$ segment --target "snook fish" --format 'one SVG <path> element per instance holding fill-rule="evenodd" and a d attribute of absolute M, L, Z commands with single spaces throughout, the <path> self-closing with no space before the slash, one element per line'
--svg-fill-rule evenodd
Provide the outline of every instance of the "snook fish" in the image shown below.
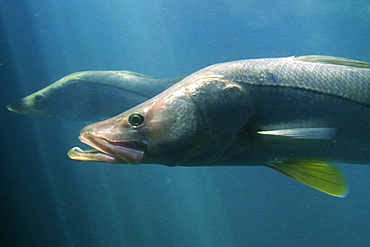
<path fill-rule="evenodd" d="M 145 101 L 153 97 L 182 79 L 183 78 L 165 79 L 159 79 L 134 72 L 128 71 L 86 71 L 82 72 L 77 72 L 64 77 L 56 82 L 12 104 L 6 105 L 9 110 L 20 114 L 29 115 L 34 115 L 64 120 L 85 121 L 98 121 L 112 117 Z"/>
<path fill-rule="evenodd" d="M 260 165 L 270 167 L 296 180 L 328 194 L 340 197 L 346 196 L 348 190 L 344 177 L 335 163 L 370 164 L 370 64 L 349 59 L 323 56 L 301 56 L 295 57 L 244 60 L 212 65 L 196 72 L 155 97 L 113 118 L 87 126 L 80 133 L 80 141 L 91 146 L 93 150 L 84 151 L 77 147 L 71 149 L 68 154 L 70 158 L 80 161 L 91 161 L 136 164 L 140 163 L 159 164 L 170 166 L 256 166 Z"/>

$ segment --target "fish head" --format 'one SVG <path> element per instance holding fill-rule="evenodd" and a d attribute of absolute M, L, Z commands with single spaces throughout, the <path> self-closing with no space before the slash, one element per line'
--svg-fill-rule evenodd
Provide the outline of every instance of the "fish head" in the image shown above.
<path fill-rule="evenodd" d="M 11 104 L 7 105 L 7 109 L 13 112 L 24 115 L 30 115 L 66 120 L 64 119 L 72 120 L 81 112 L 84 110 L 85 102 L 88 101 L 85 88 L 81 85 L 80 78 L 84 72 L 77 72 L 64 77 L 50 85 L 19 100 Z M 69 89 L 73 86 L 73 90 Z"/>
<path fill-rule="evenodd" d="M 72 102 L 70 95 L 61 94 L 59 90 L 55 87 L 52 88 L 48 87 L 23 98 L 18 100 L 11 104 L 7 105 L 7 109 L 13 112 L 24 115 L 40 116 L 43 117 L 61 119 L 69 119 L 77 113 L 77 107 L 73 104 L 80 105 L 75 97 Z"/>
<path fill-rule="evenodd" d="M 11 104 L 8 104 L 7 107 L 8 110 L 19 114 L 26 115 L 32 115 L 48 117 L 47 111 L 43 110 L 42 103 L 44 99 L 42 94 L 32 94 L 32 95 L 22 98 Z"/>
<path fill-rule="evenodd" d="M 96 161 L 100 162 L 137 164 L 139 163 L 162 164 L 170 166 L 181 165 L 200 165 L 221 154 L 234 138 L 239 129 L 243 126 L 250 114 L 238 114 L 249 106 L 244 100 L 238 101 L 245 95 L 240 87 L 235 88 L 223 82 L 197 80 L 197 83 L 191 83 L 187 85 L 176 85 L 150 100 L 143 103 L 117 116 L 104 121 L 92 124 L 84 128 L 80 134 L 80 140 L 95 149 L 84 151 L 79 148 L 72 148 L 68 154 L 70 158 L 81 161 Z"/>
<path fill-rule="evenodd" d="M 131 164 L 146 163 L 162 163 L 171 164 L 176 155 L 189 158 L 187 155 L 194 151 L 191 145 L 196 145 L 200 131 L 194 104 L 189 99 L 187 95 L 177 95 L 171 94 L 171 95 L 147 102 L 110 119 L 92 124 L 85 127 L 80 133 L 80 141 L 96 149 L 92 151 L 83 151 L 80 149 L 73 149 L 69 152 L 69 156 L 73 159 L 87 161 L 93 161 L 115 163 L 127 163 Z"/>

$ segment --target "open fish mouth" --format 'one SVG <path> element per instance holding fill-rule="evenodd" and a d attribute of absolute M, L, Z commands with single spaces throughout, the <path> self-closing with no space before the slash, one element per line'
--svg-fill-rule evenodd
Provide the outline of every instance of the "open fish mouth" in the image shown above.
<path fill-rule="evenodd" d="M 89 150 L 83 150 L 79 147 L 75 147 L 68 151 L 68 155 L 70 158 L 79 161 L 90 161 L 112 163 L 121 163 L 138 164 L 144 156 L 144 151 L 146 147 L 146 143 L 141 143 L 134 141 L 115 141 L 109 140 L 99 137 L 85 133 L 81 133 L 79 140 L 84 143 L 90 146 L 95 149 Z"/>

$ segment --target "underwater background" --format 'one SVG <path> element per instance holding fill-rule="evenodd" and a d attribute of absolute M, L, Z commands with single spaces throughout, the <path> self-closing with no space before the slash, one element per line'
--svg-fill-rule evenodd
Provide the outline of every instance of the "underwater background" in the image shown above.
<path fill-rule="evenodd" d="M 370 246 L 370 166 L 340 164 L 351 188 L 349 194 L 345 199 L 332 197 L 301 184 L 265 167 L 203 167 L 199 168 L 169 167 L 158 165 L 122 165 L 72 161 L 65 155 L 71 147 L 81 145 L 78 139 L 79 131 L 88 123 L 56 120 L 18 115 L 7 111 L 5 105 L 38 90 L 73 72 L 88 70 L 129 70 L 160 78 L 172 78 L 187 75 L 211 64 L 241 59 L 275 57 L 298 55 L 332 55 L 370 62 L 370 2 L 366 0 L 351 1 L 333 0 L 261 0 L 195 0 L 181 1 L 159 0 L 136 1 L 120 0 L 93 1 L 79 0 L 26 0 L 22 1 L 0 1 L 1 164 L 0 173 L 0 247 L 32 246 L 74 246 L 78 247 L 121 246 L 299 246 Z"/>

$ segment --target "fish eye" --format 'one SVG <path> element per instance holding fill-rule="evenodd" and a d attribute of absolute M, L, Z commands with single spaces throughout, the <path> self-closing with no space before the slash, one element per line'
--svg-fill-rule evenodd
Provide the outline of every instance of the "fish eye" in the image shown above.
<path fill-rule="evenodd" d="M 130 115 L 128 120 L 132 127 L 138 127 L 143 124 L 144 120 L 145 120 L 143 116 L 139 113 L 132 113 L 134 114 Z"/>
<path fill-rule="evenodd" d="M 43 96 L 39 94 L 34 97 L 34 101 L 37 103 L 41 103 L 43 98 Z"/>

